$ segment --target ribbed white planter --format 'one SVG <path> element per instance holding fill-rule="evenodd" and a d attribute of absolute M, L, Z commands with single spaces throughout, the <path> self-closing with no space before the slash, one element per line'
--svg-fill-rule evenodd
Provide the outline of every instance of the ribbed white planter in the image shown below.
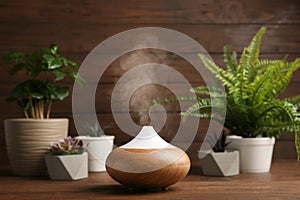
<path fill-rule="evenodd" d="M 272 160 L 273 150 L 275 139 L 273 138 L 266 137 L 248 138 L 244 138 L 236 136 L 227 136 L 226 143 L 230 143 L 226 147 L 227 150 L 238 150 L 240 155 L 240 171 L 247 173 L 260 173 L 269 172 L 270 170 Z"/>
<path fill-rule="evenodd" d="M 106 171 L 105 164 L 107 158 L 111 151 L 112 151 L 114 142 L 114 136 L 110 136 L 104 135 L 105 136 L 96 137 L 82 136 L 76 137 L 82 140 L 83 144 L 87 146 L 88 158 L 88 170 L 91 172 L 102 172 Z"/>
<path fill-rule="evenodd" d="M 66 137 L 68 133 L 68 125 L 69 121 L 67 118 L 55 119 L 25 119 L 9 119 L 5 120 L 5 135 L 6 145 L 9 161 L 14 175 L 29 176 L 38 176 L 46 174 L 46 166 L 44 160 L 44 156 L 48 151 L 48 147 L 50 146 L 50 142 L 57 141 L 61 139 Z"/>

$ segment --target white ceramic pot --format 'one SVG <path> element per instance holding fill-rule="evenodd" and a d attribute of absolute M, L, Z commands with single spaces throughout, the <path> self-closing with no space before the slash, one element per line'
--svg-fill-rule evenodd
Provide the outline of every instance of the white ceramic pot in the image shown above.
<path fill-rule="evenodd" d="M 18 119 L 9 119 L 5 120 L 5 135 L 6 145 L 9 161 L 14 175 L 29 176 L 38 176 L 46 174 L 46 166 L 44 160 L 44 156 L 48 151 L 48 147 L 50 146 L 50 142 L 57 141 L 67 136 L 68 132 L 68 125 L 69 121 L 67 118 L 55 119 L 29 119 L 22 118 Z"/>
<path fill-rule="evenodd" d="M 82 136 L 76 137 L 82 140 L 83 144 L 87 146 L 88 158 L 88 168 L 89 172 L 104 172 L 106 171 L 105 164 L 107 158 L 111 151 L 112 151 L 114 142 L 114 136 L 109 136 L 106 135 L 98 137 Z"/>
<path fill-rule="evenodd" d="M 227 136 L 226 143 L 230 143 L 226 147 L 227 150 L 238 150 L 240 154 L 240 171 L 247 173 L 260 173 L 269 172 L 270 170 L 272 159 L 274 143 L 275 143 L 275 138 L 264 137 L 250 138 L 244 138 L 237 136 Z"/>
<path fill-rule="evenodd" d="M 77 180 L 85 178 L 89 177 L 88 176 L 88 155 L 85 151 L 84 153 L 77 155 L 55 155 L 47 154 L 45 155 L 45 159 L 49 175 L 52 180 Z"/>

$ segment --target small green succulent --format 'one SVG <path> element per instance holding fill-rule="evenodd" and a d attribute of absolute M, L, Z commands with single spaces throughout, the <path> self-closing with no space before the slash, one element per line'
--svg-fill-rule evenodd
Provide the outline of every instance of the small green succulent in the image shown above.
<path fill-rule="evenodd" d="M 86 147 L 82 144 L 81 140 L 73 138 L 69 136 L 63 139 L 62 139 L 55 143 L 53 142 L 51 142 L 51 146 L 49 149 L 50 153 L 54 155 L 66 155 L 81 154 L 85 151 Z"/>

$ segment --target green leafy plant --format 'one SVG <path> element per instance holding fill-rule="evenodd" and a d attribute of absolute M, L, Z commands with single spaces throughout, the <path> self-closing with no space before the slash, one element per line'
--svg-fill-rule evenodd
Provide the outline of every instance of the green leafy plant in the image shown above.
<path fill-rule="evenodd" d="M 92 125 L 88 123 L 87 124 L 84 129 L 86 134 L 92 137 L 99 137 L 105 135 L 104 131 L 112 127 L 112 124 L 105 125 L 102 130 L 101 127 L 100 127 L 98 122 L 97 122 L 95 123 L 93 124 L 95 125 Z"/>
<path fill-rule="evenodd" d="M 14 61 L 14 66 L 9 70 L 10 75 L 14 75 L 19 71 L 25 70 L 28 77 L 28 79 L 18 84 L 11 92 L 7 100 L 8 101 L 16 101 L 23 111 L 27 119 L 28 118 L 40 119 L 49 118 L 53 102 L 65 99 L 69 94 L 69 88 L 60 85 L 63 79 L 68 76 L 74 79 L 77 83 L 81 83 L 82 81 L 79 75 L 76 71 L 78 67 L 76 63 L 60 55 L 59 54 L 57 45 L 53 44 L 48 48 L 44 48 L 29 54 L 22 52 L 13 52 L 9 53 L 3 57 L 3 60 L 8 61 Z"/>
<path fill-rule="evenodd" d="M 247 48 L 245 48 L 238 63 L 236 52 L 231 52 L 227 45 L 224 46 L 224 57 L 225 69 L 218 66 L 203 54 L 198 54 L 205 67 L 209 70 L 222 82 L 226 89 L 226 95 L 216 88 L 210 88 L 206 86 L 200 86 L 191 89 L 191 92 L 204 96 L 203 98 L 198 97 L 194 98 L 183 97 L 160 100 L 156 100 L 154 103 L 162 104 L 171 102 L 192 100 L 197 102 L 180 115 L 185 119 L 190 116 L 194 116 L 204 118 L 212 118 L 211 107 L 225 106 L 218 101 L 211 101 L 210 95 L 215 99 L 219 96 L 225 95 L 227 108 L 224 127 L 229 130 L 231 135 L 236 135 L 244 137 L 256 137 L 258 136 L 278 138 L 282 133 L 288 133 L 295 134 L 295 142 L 298 155 L 298 159 L 300 159 L 300 115 L 298 111 L 300 100 L 300 95 L 292 98 L 279 99 L 279 96 L 287 87 L 295 71 L 300 68 L 300 59 L 298 58 L 291 62 L 286 61 L 286 57 L 280 60 L 275 60 L 259 59 L 261 38 L 267 30 L 263 26 L 254 37 Z"/>
<path fill-rule="evenodd" d="M 213 151 L 216 152 L 225 152 L 225 148 L 229 143 L 227 142 L 226 144 L 226 135 L 224 130 L 223 129 L 221 136 L 218 138 L 217 136 L 209 138 L 211 143 L 213 147 Z"/>
<path fill-rule="evenodd" d="M 69 136 L 56 142 L 57 143 L 52 142 L 50 147 L 49 150 L 51 154 L 56 155 L 65 155 L 82 154 L 86 149 L 86 148 L 79 139 L 75 139 Z"/>

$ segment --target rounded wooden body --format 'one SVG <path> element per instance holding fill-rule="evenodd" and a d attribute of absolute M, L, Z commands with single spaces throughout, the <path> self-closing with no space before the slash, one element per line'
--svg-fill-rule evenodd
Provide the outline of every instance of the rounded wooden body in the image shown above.
<path fill-rule="evenodd" d="M 50 146 L 50 142 L 54 142 L 67 136 L 68 132 L 68 125 L 69 121 L 66 117 L 61 119 L 9 119 L 5 120 L 5 136 L 8 155 L 9 160 L 12 170 L 15 175 L 28 176 L 38 176 L 46 174 L 46 166 L 44 160 L 44 156 L 48 151 L 48 147 Z"/>
<path fill-rule="evenodd" d="M 107 171 L 112 178 L 118 182 L 131 188 L 165 188 L 179 181 L 184 178 L 187 174 L 190 168 L 190 162 L 189 158 L 185 152 L 177 147 L 172 148 L 152 149 L 142 149 L 118 148 L 111 152 L 107 159 L 106 163 L 106 167 Z"/>

